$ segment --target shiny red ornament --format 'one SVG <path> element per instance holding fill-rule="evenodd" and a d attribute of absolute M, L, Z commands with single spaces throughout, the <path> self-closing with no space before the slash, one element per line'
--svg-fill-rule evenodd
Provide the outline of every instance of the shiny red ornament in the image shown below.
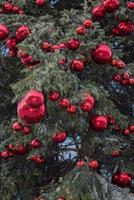
<path fill-rule="evenodd" d="M 59 132 L 55 133 L 52 137 L 52 141 L 55 143 L 62 143 L 66 140 L 67 136 L 66 132 Z"/>
<path fill-rule="evenodd" d="M 15 38 L 11 38 L 6 41 L 6 46 L 10 49 L 14 49 L 15 48 L 17 43 Z"/>
<path fill-rule="evenodd" d="M 16 31 L 16 37 L 17 41 L 21 42 L 22 41 L 31 33 L 31 31 L 29 27 L 25 25 L 23 25 L 19 27 Z"/>
<path fill-rule="evenodd" d="M 107 129 L 108 127 L 108 122 L 107 117 L 106 117 L 102 115 L 98 116 L 95 116 L 91 118 L 91 125 L 92 129 L 99 132 L 99 131 L 103 131 Z"/>
<path fill-rule="evenodd" d="M 120 4 L 120 0 L 103 0 L 102 4 L 104 7 L 105 11 L 109 13 L 113 13 L 119 8 Z"/>
<path fill-rule="evenodd" d="M 21 50 L 22 49 L 18 50 L 17 56 L 20 58 L 24 58 L 28 56 L 28 54 L 23 51 Z"/>
<path fill-rule="evenodd" d="M 31 129 L 30 126 L 24 126 L 22 130 L 22 133 L 25 135 L 29 135 L 31 133 Z"/>
<path fill-rule="evenodd" d="M 36 109 L 37 108 L 31 108 L 26 104 L 25 99 L 22 99 L 19 103 L 17 107 L 17 111 L 19 118 L 25 122 L 30 124 L 33 123 L 37 123 L 42 121 L 45 116 L 46 112 L 46 108 L 45 105 L 43 105 Z"/>
<path fill-rule="evenodd" d="M 41 45 L 41 49 L 46 52 L 50 52 L 53 45 L 52 44 L 47 42 L 43 42 Z"/>
<path fill-rule="evenodd" d="M 59 196 L 57 200 L 65 200 L 65 198 L 61 196 L 60 197 Z"/>
<path fill-rule="evenodd" d="M 113 151 L 111 155 L 113 157 L 119 157 L 120 155 L 120 151 L 118 150 L 114 151 Z"/>
<path fill-rule="evenodd" d="M 14 122 L 12 126 L 13 131 L 20 132 L 23 128 L 23 127 L 21 123 L 17 121 L 18 122 Z"/>
<path fill-rule="evenodd" d="M 22 57 L 21 60 L 22 63 L 27 65 L 30 64 L 33 58 L 32 56 L 28 55 L 26 57 Z"/>
<path fill-rule="evenodd" d="M 93 25 L 93 21 L 89 19 L 88 19 L 84 21 L 84 27 L 88 29 L 92 27 Z"/>
<path fill-rule="evenodd" d="M 25 155 L 27 153 L 27 149 L 25 145 L 24 147 L 24 144 L 17 144 L 15 150 L 16 154 L 19 155 Z"/>
<path fill-rule="evenodd" d="M 129 127 L 130 133 L 134 133 L 134 125 L 130 125 Z"/>
<path fill-rule="evenodd" d="M 86 31 L 86 30 L 84 26 L 79 26 L 78 28 L 77 26 L 76 33 L 79 35 L 85 35 Z"/>
<path fill-rule="evenodd" d="M 112 182 L 115 184 L 116 184 L 121 187 L 129 187 L 131 185 L 132 177 L 126 172 L 115 172 L 117 173 L 113 174 L 112 178 Z"/>
<path fill-rule="evenodd" d="M 15 49 L 10 49 L 9 52 L 9 56 L 11 57 L 15 57 L 17 54 L 17 50 Z"/>
<path fill-rule="evenodd" d="M 76 59 L 72 61 L 71 65 L 71 69 L 74 71 L 80 72 L 81 71 L 84 69 L 84 63 L 80 60 Z"/>
<path fill-rule="evenodd" d="M 57 91 L 52 91 L 49 93 L 49 97 L 48 97 L 50 101 L 57 101 L 60 97 L 60 93 Z"/>
<path fill-rule="evenodd" d="M 96 47 L 96 49 L 92 51 L 92 58 L 96 63 L 101 64 L 109 64 L 107 63 L 111 62 L 112 58 L 112 51 L 110 47 L 106 44 L 102 44 L 104 43 L 100 44 Z"/>
<path fill-rule="evenodd" d="M 95 170 L 97 170 L 99 167 L 100 166 L 98 161 L 97 160 L 93 160 L 89 162 L 88 165 L 89 167 Z"/>
<path fill-rule="evenodd" d="M 4 8 L 7 13 L 8 11 L 8 13 L 13 11 L 13 7 L 11 3 L 7 2 L 4 4 Z"/>
<path fill-rule="evenodd" d="M 77 50 L 79 48 L 80 44 L 80 42 L 76 39 L 70 39 L 66 44 L 67 48 L 70 50 Z"/>
<path fill-rule="evenodd" d="M 1 152 L 1 158 L 6 159 L 8 159 L 10 156 L 10 152 L 8 151 L 5 151 Z"/>
<path fill-rule="evenodd" d="M 59 46 L 60 49 L 66 49 L 66 44 L 64 43 L 60 43 Z"/>
<path fill-rule="evenodd" d="M 2 24 L 0 24 L 0 40 L 5 40 L 7 38 L 9 34 L 9 30 L 6 25 Z"/>
<path fill-rule="evenodd" d="M 129 83 L 130 85 L 134 85 L 134 78 L 130 78 L 129 81 Z"/>
<path fill-rule="evenodd" d="M 38 139 L 34 139 L 33 141 L 32 139 L 31 146 L 32 148 L 37 149 L 35 148 L 40 148 L 42 145 L 41 141 Z"/>
<path fill-rule="evenodd" d="M 41 165 L 43 165 L 45 161 L 41 156 L 40 158 L 38 158 L 35 160 L 36 164 Z"/>
<path fill-rule="evenodd" d="M 123 79 L 128 80 L 129 80 L 130 76 L 128 72 L 127 71 L 122 74 Z"/>
<path fill-rule="evenodd" d="M 117 27 L 118 30 L 120 35 L 127 35 L 133 32 L 134 30 L 134 23 L 130 21 L 123 21 L 125 22 L 120 22 Z"/>
<path fill-rule="evenodd" d="M 70 104 L 67 109 L 67 112 L 71 114 L 73 114 L 77 112 L 77 106 L 74 104 Z"/>
<path fill-rule="evenodd" d="M 91 95 L 86 95 L 83 99 L 82 101 L 84 102 L 88 102 L 93 105 L 94 105 L 95 101 L 94 97 Z"/>
<path fill-rule="evenodd" d="M 97 19 L 101 19 L 104 18 L 105 14 L 105 10 L 103 6 L 101 5 L 94 7 L 92 11 L 92 16 Z"/>
<path fill-rule="evenodd" d="M 123 132 L 124 135 L 129 135 L 130 134 L 130 130 L 127 128 L 128 129 L 124 129 Z"/>
<path fill-rule="evenodd" d="M 112 79 L 115 81 L 120 82 L 121 82 L 122 79 L 120 74 L 115 74 Z"/>
<path fill-rule="evenodd" d="M 127 2 L 127 8 L 128 8 L 133 10 L 134 8 L 134 2 Z"/>
<path fill-rule="evenodd" d="M 9 143 L 7 147 L 8 150 L 10 151 L 14 151 L 14 145 L 10 143 Z"/>
<path fill-rule="evenodd" d="M 126 65 L 122 60 L 118 60 L 117 62 L 117 66 L 116 64 L 117 68 L 122 69 L 126 67 Z"/>
<path fill-rule="evenodd" d="M 93 104 L 92 104 L 88 102 L 83 102 L 80 106 L 81 110 L 85 112 L 89 112 L 93 110 L 94 107 Z"/>
<path fill-rule="evenodd" d="M 80 168 L 85 166 L 85 162 L 82 160 L 78 160 L 80 161 L 77 161 L 76 167 Z"/>
<path fill-rule="evenodd" d="M 19 8 L 17 6 L 13 6 L 13 12 L 15 13 L 19 13 Z"/>
<path fill-rule="evenodd" d="M 43 105 L 45 100 L 44 97 L 43 93 L 34 89 L 33 89 L 29 91 L 28 91 L 25 96 L 25 101 L 28 106 L 32 108 L 38 108 Z"/>
<path fill-rule="evenodd" d="M 54 52 L 52 53 L 57 52 L 61 49 L 60 48 L 59 45 L 53 45 L 51 48 L 51 52 Z"/>
<path fill-rule="evenodd" d="M 46 0 L 35 0 L 35 3 L 39 6 L 44 6 L 46 4 Z"/>
<path fill-rule="evenodd" d="M 70 103 L 69 99 L 65 98 L 63 98 L 59 100 L 59 105 L 64 108 L 67 108 L 70 104 Z"/>

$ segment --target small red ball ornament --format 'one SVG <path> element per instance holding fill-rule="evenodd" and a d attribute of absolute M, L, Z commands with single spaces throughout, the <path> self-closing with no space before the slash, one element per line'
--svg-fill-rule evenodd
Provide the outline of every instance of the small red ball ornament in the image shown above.
<path fill-rule="evenodd" d="M 70 105 L 70 101 L 66 98 L 63 98 L 59 100 L 59 105 L 64 108 L 66 108 Z"/>
<path fill-rule="evenodd" d="M 88 165 L 90 168 L 97 170 L 99 167 L 99 162 L 97 160 L 93 160 L 89 162 Z"/>
<path fill-rule="evenodd" d="M 39 6 L 44 6 L 46 2 L 46 0 L 36 0 L 35 3 Z"/>
<path fill-rule="evenodd" d="M 112 177 L 112 182 L 116 184 L 121 187 L 129 187 L 131 185 L 132 177 L 126 172 L 116 172 Z"/>
<path fill-rule="evenodd" d="M 84 63 L 80 60 L 75 59 L 75 60 L 72 61 L 71 65 L 71 69 L 78 72 L 82 71 L 84 68 Z"/>
<path fill-rule="evenodd" d="M 22 133 L 25 135 L 29 135 L 31 133 L 31 129 L 30 126 L 24 126 L 22 130 Z"/>
<path fill-rule="evenodd" d="M 7 13 L 14 11 L 13 10 L 13 5 L 12 7 L 11 3 L 7 2 L 4 4 L 4 8 Z"/>
<path fill-rule="evenodd" d="M 134 125 L 130 125 L 129 127 L 130 133 L 134 133 Z"/>
<path fill-rule="evenodd" d="M 3 40 L 7 38 L 9 34 L 9 30 L 6 25 L 2 24 L 0 24 L 0 40 Z"/>
<path fill-rule="evenodd" d="M 102 19 L 105 15 L 105 10 L 103 6 L 101 5 L 94 7 L 92 11 L 92 16 L 97 19 Z"/>
<path fill-rule="evenodd" d="M 10 152 L 8 151 L 5 151 L 1 152 L 1 157 L 4 159 L 8 159 L 10 156 Z"/>
<path fill-rule="evenodd" d="M 78 160 L 80 161 L 77 161 L 76 167 L 80 168 L 85 166 L 85 162 L 82 160 Z"/>
<path fill-rule="evenodd" d="M 32 108 L 38 108 L 44 104 L 44 97 L 43 93 L 33 89 L 34 90 L 30 90 L 29 93 L 28 91 L 25 97 L 25 101 L 28 106 Z"/>
<path fill-rule="evenodd" d="M 70 104 L 67 109 L 67 112 L 71 114 L 73 114 L 77 112 L 77 106 L 74 104 Z"/>
<path fill-rule="evenodd" d="M 93 21 L 89 19 L 88 19 L 84 21 L 84 27 L 88 29 L 92 27 L 93 25 Z"/>
<path fill-rule="evenodd" d="M 29 27 L 25 25 L 23 25 L 19 27 L 16 31 L 16 37 L 17 41 L 21 42 L 22 41 L 31 33 L 31 31 Z"/>
<path fill-rule="evenodd" d="M 25 147 L 24 144 L 17 144 L 15 150 L 16 154 L 19 155 L 25 155 L 27 151 L 26 145 Z"/>
<path fill-rule="evenodd" d="M 123 132 L 124 135 L 129 135 L 130 134 L 130 130 L 127 128 L 128 129 L 124 129 Z"/>
<path fill-rule="evenodd" d="M 103 131 L 107 129 L 108 127 L 108 122 L 107 117 L 100 115 L 101 116 L 96 116 L 92 117 L 91 121 L 91 125 L 92 129 L 99 132 L 99 131 Z"/>
<path fill-rule="evenodd" d="M 48 97 L 50 101 L 57 101 L 59 99 L 60 95 L 60 93 L 56 91 L 52 91 L 49 93 L 49 97 Z"/>
<path fill-rule="evenodd" d="M 51 52 L 52 44 L 47 42 L 43 42 L 41 45 L 41 49 L 46 52 Z"/>
<path fill-rule="evenodd" d="M 57 132 L 59 133 L 55 133 L 52 138 L 52 141 L 55 143 L 62 143 L 66 140 L 67 136 L 66 132 Z"/>
<path fill-rule="evenodd" d="M 113 151 L 111 155 L 112 157 L 116 157 L 115 158 L 120 156 L 120 151 L 118 150 L 114 151 Z"/>
<path fill-rule="evenodd" d="M 93 104 L 92 104 L 88 102 L 83 102 L 80 106 L 81 110 L 85 111 L 83 112 L 88 112 L 92 111 L 94 107 Z"/>
<path fill-rule="evenodd" d="M 77 50 L 79 48 L 80 44 L 80 42 L 76 39 L 70 39 L 67 43 L 66 45 L 69 50 Z"/>
<path fill-rule="evenodd" d="M 107 63 L 111 62 L 112 58 L 112 51 L 110 47 L 106 44 L 102 44 L 104 43 L 100 44 L 96 47 L 96 49 L 92 51 L 92 58 L 96 63 L 101 64 L 109 64 Z"/>
<path fill-rule="evenodd" d="M 40 157 L 35 160 L 36 164 L 41 165 L 43 165 L 45 161 L 42 157 Z"/>
<path fill-rule="evenodd" d="M 123 21 L 125 22 L 120 22 L 117 27 L 118 31 L 119 31 L 119 35 L 127 35 L 133 32 L 134 30 L 134 23 L 130 21 Z"/>
<path fill-rule="evenodd" d="M 86 31 L 86 30 L 84 26 L 79 26 L 78 28 L 77 26 L 76 33 L 79 35 L 85 35 Z"/>
<path fill-rule="evenodd" d="M 12 126 L 12 129 L 17 132 L 20 132 L 23 128 L 22 124 L 21 123 L 17 121 L 18 122 L 14 122 Z"/>
<path fill-rule="evenodd" d="M 115 74 L 112 79 L 115 81 L 120 82 L 122 79 L 120 74 Z"/>
<path fill-rule="evenodd" d="M 35 149 L 41 147 L 42 145 L 41 141 L 38 139 L 34 139 L 33 141 L 32 139 L 31 146 L 31 147 Z"/>
<path fill-rule="evenodd" d="M 115 12 L 119 7 L 120 5 L 120 0 L 103 0 L 102 5 L 103 5 L 106 12 L 111 13 Z"/>
<path fill-rule="evenodd" d="M 127 8 L 128 8 L 133 10 L 134 8 L 134 2 L 127 2 Z"/>
<path fill-rule="evenodd" d="M 6 41 L 6 46 L 10 49 L 12 49 L 16 47 L 16 39 L 15 38 L 11 38 Z"/>

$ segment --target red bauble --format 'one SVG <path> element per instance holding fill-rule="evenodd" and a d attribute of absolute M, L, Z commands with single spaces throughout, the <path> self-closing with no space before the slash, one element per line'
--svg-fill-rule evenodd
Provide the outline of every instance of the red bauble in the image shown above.
<path fill-rule="evenodd" d="M 65 200 L 65 198 L 61 196 L 60 197 L 59 196 L 57 200 Z"/>
<path fill-rule="evenodd" d="M 33 58 L 32 56 L 28 55 L 26 57 L 22 57 L 21 60 L 22 63 L 27 65 L 30 64 Z"/>
<path fill-rule="evenodd" d="M 41 156 L 40 158 L 38 158 L 35 160 L 36 164 L 41 165 L 43 165 L 45 161 Z"/>
<path fill-rule="evenodd" d="M 88 112 L 92 111 L 94 107 L 93 104 L 90 103 L 85 101 L 86 102 L 83 102 L 80 106 L 81 110 L 85 111 L 83 112 Z"/>
<path fill-rule="evenodd" d="M 59 99 L 60 95 L 60 93 L 56 91 L 51 91 L 49 94 L 49 98 L 48 96 L 49 100 L 53 101 L 57 101 Z"/>
<path fill-rule="evenodd" d="M 106 44 L 102 44 L 104 43 L 100 44 L 96 47 L 96 49 L 92 51 L 92 58 L 96 63 L 101 64 L 109 64 L 107 63 L 111 62 L 112 58 L 112 51 L 110 47 Z"/>
<path fill-rule="evenodd" d="M 82 71 L 84 68 L 84 63 L 80 60 L 76 59 L 72 61 L 71 65 L 71 69 L 78 72 Z"/>
<path fill-rule="evenodd" d="M 116 184 L 121 187 L 129 187 L 131 185 L 132 177 L 126 172 L 116 172 L 112 177 L 112 182 Z"/>
<path fill-rule="evenodd" d="M 86 31 L 86 30 L 84 26 L 79 26 L 78 28 L 77 26 L 76 33 L 79 35 L 85 35 Z"/>
<path fill-rule="evenodd" d="M 41 147 L 42 145 L 41 141 L 38 139 L 34 139 L 33 141 L 32 139 L 31 146 L 31 147 L 36 149 L 37 148 Z"/>
<path fill-rule="evenodd" d="M 59 45 L 53 45 L 51 48 L 51 52 L 56 52 L 60 50 L 60 49 Z"/>
<path fill-rule="evenodd" d="M 80 168 L 85 166 L 85 162 L 83 160 L 79 160 L 79 162 L 78 160 L 76 165 L 79 169 Z"/>
<path fill-rule="evenodd" d="M 19 13 L 20 10 L 19 9 L 17 6 L 13 6 L 13 12 L 15 13 Z"/>
<path fill-rule="evenodd" d="M 92 11 L 92 16 L 97 19 L 102 19 L 105 15 L 105 10 L 103 6 L 101 5 L 94 7 Z"/>
<path fill-rule="evenodd" d="M 22 124 L 21 123 L 17 121 L 18 122 L 14 122 L 12 126 L 12 129 L 17 132 L 20 132 L 23 128 Z"/>
<path fill-rule="evenodd" d="M 15 57 L 17 54 L 17 50 L 15 49 L 10 49 L 9 52 L 9 56 L 11 57 Z"/>
<path fill-rule="evenodd" d="M 44 6 L 46 2 L 46 0 L 36 0 L 35 3 L 39 6 Z"/>
<path fill-rule="evenodd" d="M 52 47 L 52 44 L 47 42 L 43 42 L 41 45 L 41 49 L 46 52 L 50 52 Z"/>
<path fill-rule="evenodd" d="M 22 133 L 25 135 L 29 135 L 31 133 L 31 129 L 30 126 L 24 126 L 22 130 Z"/>
<path fill-rule="evenodd" d="M 88 102 L 92 105 L 94 105 L 95 101 L 94 97 L 90 95 L 86 95 L 83 99 L 83 102 Z"/>
<path fill-rule="evenodd" d="M 7 13 L 8 11 L 8 13 L 13 11 L 13 5 L 12 7 L 11 3 L 8 2 L 4 4 L 4 8 Z"/>
<path fill-rule="evenodd" d="M 97 160 L 93 160 L 89 162 L 88 165 L 90 168 L 97 170 L 99 167 L 99 162 Z"/>
<path fill-rule="evenodd" d="M 127 2 L 127 7 L 130 9 L 134 9 L 134 2 Z"/>
<path fill-rule="evenodd" d="M 43 105 L 36 109 L 34 108 L 30 108 L 26 103 L 24 99 L 22 99 L 19 103 L 17 109 L 18 115 L 20 119 L 27 123 L 37 123 L 41 121 L 42 121 L 42 120 L 44 117 L 46 113 L 46 109 L 45 105 Z"/>
<path fill-rule="evenodd" d="M 7 147 L 10 152 L 14 152 L 14 145 L 10 143 L 9 143 Z"/>
<path fill-rule="evenodd" d="M 94 130 L 100 132 L 98 131 L 103 131 L 107 129 L 108 127 L 108 121 L 106 117 L 101 115 L 100 116 L 96 116 L 92 117 L 91 122 L 91 126 Z"/>
<path fill-rule="evenodd" d="M 130 125 L 129 127 L 130 133 L 134 133 L 134 125 Z"/>
<path fill-rule="evenodd" d="M 117 27 L 118 30 L 120 35 L 127 35 L 133 32 L 134 30 L 134 23 L 130 21 L 126 21 L 124 22 L 120 22 Z"/>
<path fill-rule="evenodd" d="M 33 161 L 36 161 L 38 159 L 36 158 L 41 158 L 41 156 L 39 155 L 32 155 L 29 159 Z"/>
<path fill-rule="evenodd" d="M 1 157 L 4 159 L 8 159 L 10 156 L 10 152 L 8 151 L 5 151 L 1 152 Z"/>
<path fill-rule="evenodd" d="M 129 135 L 130 134 L 130 130 L 127 128 L 128 129 L 124 129 L 123 132 L 124 135 Z"/>
<path fill-rule="evenodd" d="M 119 7 L 120 5 L 120 0 L 103 0 L 103 2 L 102 3 L 106 12 L 111 13 L 115 12 Z"/>
<path fill-rule="evenodd" d="M 43 93 L 33 89 L 34 90 L 29 90 L 31 91 L 27 92 L 25 97 L 25 101 L 28 106 L 32 108 L 38 108 L 44 104 L 44 97 Z"/>
<path fill-rule="evenodd" d="M 112 79 L 115 81 L 121 82 L 122 79 L 120 74 L 115 74 Z"/>
<path fill-rule="evenodd" d="M 16 39 L 20 42 L 24 40 L 31 32 L 30 28 L 28 26 L 24 25 L 20 26 L 16 31 Z"/>
<path fill-rule="evenodd" d="M 84 21 L 84 27 L 88 29 L 92 27 L 93 25 L 93 21 L 89 19 L 88 19 Z"/>
<path fill-rule="evenodd" d="M 55 133 L 52 138 L 52 141 L 55 143 L 62 143 L 66 140 L 67 136 L 66 132 L 57 132 L 59 133 Z"/>
<path fill-rule="evenodd" d="M 70 105 L 70 101 L 66 98 L 63 98 L 59 100 L 59 105 L 64 108 L 66 108 Z"/>
<path fill-rule="evenodd" d="M 77 112 L 77 106 L 74 104 L 70 104 L 67 109 L 67 112 L 71 114 L 73 114 Z"/>
<path fill-rule="evenodd" d="M 21 155 L 25 155 L 27 151 L 26 145 L 25 147 L 24 144 L 17 144 L 15 150 L 16 154 Z"/>
<path fill-rule="evenodd" d="M 126 64 L 121 60 L 117 60 L 117 66 L 116 64 L 117 68 L 122 69 L 126 67 Z"/>
<path fill-rule="evenodd" d="M 59 46 L 60 49 L 66 49 L 66 44 L 64 43 L 60 43 Z"/>
<path fill-rule="evenodd" d="M 134 78 L 130 78 L 129 81 L 129 83 L 130 85 L 134 85 Z"/>
<path fill-rule="evenodd" d="M 24 58 L 28 56 L 28 54 L 23 51 L 21 50 L 22 49 L 18 50 L 17 56 L 20 58 Z"/>
<path fill-rule="evenodd" d="M 3 40 L 7 38 L 9 34 L 9 30 L 6 25 L 2 24 L 0 24 L 0 40 Z"/>
<path fill-rule="evenodd" d="M 16 46 L 16 39 L 15 38 L 11 38 L 6 41 L 6 46 L 10 49 L 14 49 Z"/>
<path fill-rule="evenodd" d="M 77 50 L 79 48 L 80 44 L 80 42 L 76 39 L 71 39 L 66 43 L 68 44 L 66 44 L 68 49 L 71 50 Z"/>
<path fill-rule="evenodd" d="M 120 155 L 120 151 L 118 150 L 114 151 L 113 151 L 111 155 L 113 157 L 119 157 Z"/>

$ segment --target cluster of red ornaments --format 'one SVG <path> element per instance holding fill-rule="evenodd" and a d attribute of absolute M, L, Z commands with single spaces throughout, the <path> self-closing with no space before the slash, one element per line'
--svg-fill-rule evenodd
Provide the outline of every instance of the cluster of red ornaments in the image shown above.
<path fill-rule="evenodd" d="M 17 109 L 18 116 L 21 120 L 27 124 L 36 123 L 41 122 L 44 117 L 46 113 L 46 109 L 45 100 L 43 93 L 40 92 L 36 90 L 31 90 L 24 96 L 26 97 L 22 98 L 18 104 Z"/>
<path fill-rule="evenodd" d="M 114 34 L 112 35 L 119 36 L 125 36 L 131 34 L 134 30 L 134 23 L 130 21 L 122 21 L 120 22 L 119 22 L 117 26 L 113 28 L 112 32 Z"/>
<path fill-rule="evenodd" d="M 34 162 L 39 165 L 41 165 L 45 163 L 45 158 L 44 160 L 43 156 L 39 155 L 35 154 L 37 155 L 33 155 L 28 159 Z"/>
<path fill-rule="evenodd" d="M 123 130 L 123 134 L 126 135 L 128 135 L 133 134 L 134 136 L 134 124 L 131 125 L 125 129 Z"/>
<path fill-rule="evenodd" d="M 92 16 L 96 19 L 100 19 L 104 18 L 105 14 L 108 13 L 113 13 L 119 8 L 120 4 L 120 0 L 102 0 L 102 1 L 101 5 L 99 5 L 93 8 L 92 12 Z"/>
<path fill-rule="evenodd" d="M 111 65 L 114 67 L 117 67 L 118 69 L 122 69 L 126 67 L 126 64 L 124 63 L 125 62 L 119 59 L 114 59 L 111 61 Z"/>
<path fill-rule="evenodd" d="M 100 165 L 98 161 L 96 160 L 92 160 L 87 163 L 82 160 L 78 160 L 80 161 L 77 161 L 76 167 L 81 168 L 87 166 L 92 169 L 96 170 L 99 169 Z"/>
<path fill-rule="evenodd" d="M 130 75 L 127 71 L 121 74 L 116 74 L 113 76 L 113 80 L 118 82 L 122 84 L 122 85 L 126 85 L 126 86 L 130 85 L 134 85 L 134 78 L 130 76 Z"/>
<path fill-rule="evenodd" d="M 78 35 L 85 35 L 86 31 L 86 29 L 90 29 L 93 25 L 93 21 L 90 19 L 88 19 L 84 21 L 83 25 L 77 27 L 76 32 Z"/>
<path fill-rule="evenodd" d="M 25 125 L 24 127 L 20 122 L 16 121 L 18 122 L 14 122 L 12 126 L 12 130 L 15 132 L 21 132 L 25 135 L 29 135 L 31 133 L 31 129 L 30 126 L 26 125 L 28 126 Z"/>
<path fill-rule="evenodd" d="M 10 2 L 7 2 L 3 4 L 3 8 L 0 9 L 0 14 L 6 14 L 11 13 L 20 14 L 24 14 L 24 11 L 18 7 L 17 6 L 13 6 Z"/>

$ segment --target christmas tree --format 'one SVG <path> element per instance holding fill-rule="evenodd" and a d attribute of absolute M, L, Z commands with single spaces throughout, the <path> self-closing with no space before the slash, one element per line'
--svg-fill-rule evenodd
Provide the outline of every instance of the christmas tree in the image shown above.
<path fill-rule="evenodd" d="M 134 43 L 133 37 L 134 31 L 134 3 L 123 0 L 85 0 L 74 1 L 21 0 L 12 0 L 8 1 L 2 0 L 0 4 L 0 72 L 1 76 L 0 85 L 0 111 L 1 115 L 0 128 L 0 146 L 1 188 L 0 199 L 5 200 L 29 200 L 127 200 L 134 200 L 134 182 L 134 151 L 133 147 L 134 141 L 134 107 L 133 103 L 134 97 L 134 53 L 133 49 Z"/>

